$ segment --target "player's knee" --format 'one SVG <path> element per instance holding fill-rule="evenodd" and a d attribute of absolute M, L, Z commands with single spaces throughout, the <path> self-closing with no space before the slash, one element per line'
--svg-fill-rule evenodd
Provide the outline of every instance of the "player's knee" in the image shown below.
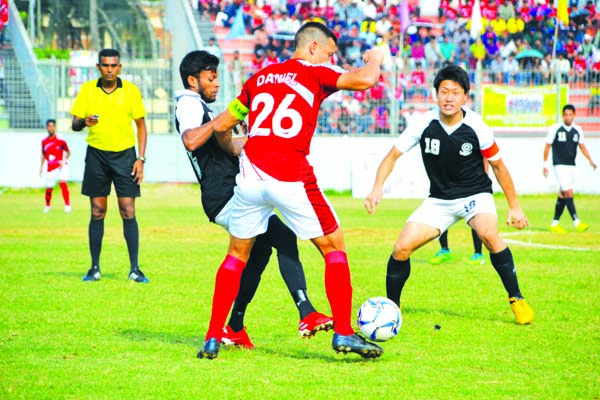
<path fill-rule="evenodd" d="M 413 251 L 413 249 L 406 245 L 406 243 L 399 241 L 398 241 L 394 244 L 393 253 L 393 258 L 397 260 L 403 261 L 408 259 L 411 255 Z"/>

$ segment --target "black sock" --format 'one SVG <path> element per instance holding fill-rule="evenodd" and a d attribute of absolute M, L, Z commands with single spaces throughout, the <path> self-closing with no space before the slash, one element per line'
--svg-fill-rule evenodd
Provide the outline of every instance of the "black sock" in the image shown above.
<path fill-rule="evenodd" d="M 566 206 L 573 220 L 574 221 L 578 219 L 575 206 L 574 204 L 574 200 L 571 196 L 570 198 L 565 198 L 564 200 L 566 204 Z"/>
<path fill-rule="evenodd" d="M 278 216 L 274 215 L 269 218 L 268 230 L 266 233 L 266 238 L 271 245 L 276 249 L 280 272 L 285 282 L 298 310 L 300 319 L 304 318 L 309 314 L 316 311 L 308 296 L 306 280 L 303 268 L 299 258 L 297 242 L 297 238 L 294 232 L 282 222 Z"/>
<path fill-rule="evenodd" d="M 471 229 L 472 238 L 473 242 L 474 250 L 475 253 L 482 254 L 482 242 L 478 235 L 474 229 Z"/>
<path fill-rule="evenodd" d="M 513 297 L 519 298 L 523 297 L 520 291 L 513 258 L 510 250 L 508 247 L 503 250 L 494 254 L 490 253 L 490 259 L 493 266 L 499 275 L 510 299 Z"/>
<path fill-rule="evenodd" d="M 88 229 L 89 247 L 91 258 L 92 263 L 92 267 L 99 266 L 99 262 L 102 245 L 103 236 L 104 232 L 104 219 L 91 219 L 89 225 Z"/>
<path fill-rule="evenodd" d="M 269 261 L 272 251 L 271 246 L 265 242 L 264 234 L 258 236 L 252 248 L 249 258 L 240 278 L 240 285 L 238 293 L 234 302 L 228 324 L 234 332 L 238 332 L 243 329 L 246 309 L 256 293 L 262 275 Z"/>
<path fill-rule="evenodd" d="M 558 197 L 555 205 L 555 209 L 554 220 L 558 221 L 562 215 L 563 212 L 566 204 L 564 199 L 560 197 Z"/>
<path fill-rule="evenodd" d="M 448 243 L 448 232 L 446 229 L 440 236 L 438 240 L 439 240 L 440 245 L 443 250 L 449 250 Z"/>
<path fill-rule="evenodd" d="M 130 262 L 130 269 L 132 271 L 138 267 L 139 241 L 139 231 L 137 221 L 135 217 L 130 219 L 123 219 L 123 232 L 126 242 L 128 250 Z"/>
<path fill-rule="evenodd" d="M 410 262 L 410 258 L 404 261 L 395 260 L 391 255 L 387 264 L 386 287 L 387 297 L 398 305 L 400 305 L 400 298 L 401 292 L 406 282 L 410 275 L 411 266 Z"/>

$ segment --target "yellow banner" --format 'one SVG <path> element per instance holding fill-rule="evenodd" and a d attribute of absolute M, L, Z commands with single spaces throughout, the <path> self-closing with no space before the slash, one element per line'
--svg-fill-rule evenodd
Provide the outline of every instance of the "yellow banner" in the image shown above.
<path fill-rule="evenodd" d="M 484 85 L 482 91 L 482 115 L 485 122 L 491 127 L 547 127 L 557 121 L 557 110 L 556 85 L 545 85 L 528 88 L 522 88 L 494 85 Z M 560 108 L 568 102 L 568 85 L 560 85 Z"/>

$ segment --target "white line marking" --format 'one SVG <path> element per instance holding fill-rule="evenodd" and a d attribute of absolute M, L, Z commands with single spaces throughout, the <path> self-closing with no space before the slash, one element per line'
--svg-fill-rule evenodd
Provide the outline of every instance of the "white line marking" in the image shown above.
<path fill-rule="evenodd" d="M 546 232 L 536 232 L 527 230 L 529 231 L 523 231 L 504 233 L 500 235 L 506 243 L 510 244 L 521 245 L 531 247 L 553 249 L 562 250 L 579 251 L 583 252 L 587 251 L 600 252 L 600 249 L 596 248 L 573 247 L 569 246 L 534 243 L 531 240 L 527 241 L 523 241 L 519 240 L 509 239 L 506 237 L 513 236 L 525 235 L 527 234 L 531 235 L 546 234 Z"/>

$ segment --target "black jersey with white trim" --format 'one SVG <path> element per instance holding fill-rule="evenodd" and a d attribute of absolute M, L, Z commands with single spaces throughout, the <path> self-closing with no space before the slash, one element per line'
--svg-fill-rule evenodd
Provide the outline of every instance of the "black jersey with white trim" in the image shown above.
<path fill-rule="evenodd" d="M 550 126 L 546 139 L 546 143 L 551 144 L 553 165 L 564 165 L 575 166 L 575 161 L 579 144 L 583 142 L 583 131 L 580 126 L 573 124 L 571 126 L 567 126 L 562 123 L 557 123 Z"/>
<path fill-rule="evenodd" d="M 419 121 L 408 127 L 396 141 L 395 146 L 404 154 L 419 142 L 424 166 L 430 181 L 430 197 L 447 200 L 452 200 L 466 197 L 480 193 L 492 193 L 492 182 L 484 168 L 484 153 L 491 160 L 498 159 L 499 155 L 492 131 L 478 114 L 465 107 L 463 111 L 463 120 L 458 125 L 451 127 L 443 126 L 440 120 L 438 108 L 428 111 Z"/>
<path fill-rule="evenodd" d="M 205 213 L 211 222 L 215 222 L 216 217 L 234 194 L 235 178 L 239 171 L 239 157 L 230 155 L 222 150 L 213 134 L 205 144 L 193 151 L 187 153 L 197 179 L 200 184 L 202 205 Z M 184 91 L 177 97 L 177 103 L 175 115 L 175 123 L 177 131 L 181 134 L 180 129 L 184 131 L 190 127 L 179 120 L 189 118 L 194 120 L 186 122 L 193 127 L 209 122 L 213 117 L 213 112 L 199 96 L 190 91 Z"/>

